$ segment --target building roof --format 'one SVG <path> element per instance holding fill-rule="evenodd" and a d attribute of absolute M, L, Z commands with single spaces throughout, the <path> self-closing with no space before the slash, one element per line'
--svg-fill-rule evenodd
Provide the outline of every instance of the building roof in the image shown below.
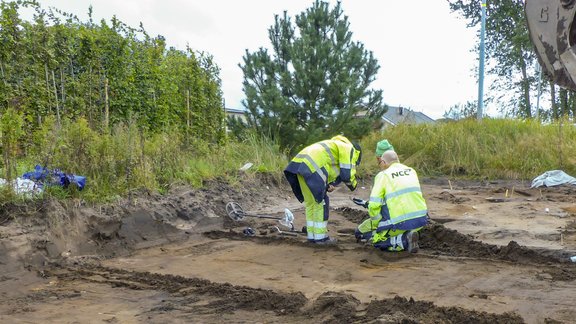
<path fill-rule="evenodd" d="M 226 108 L 225 107 L 225 112 L 229 114 L 244 114 L 245 110 L 243 109 Z"/>
<path fill-rule="evenodd" d="M 431 123 L 435 122 L 435 120 L 421 112 L 417 112 L 404 107 L 400 107 L 388 106 L 388 111 L 384 114 L 383 119 L 388 123 L 392 125 L 397 125 L 401 123 L 409 123 L 418 124 L 427 123 Z"/>

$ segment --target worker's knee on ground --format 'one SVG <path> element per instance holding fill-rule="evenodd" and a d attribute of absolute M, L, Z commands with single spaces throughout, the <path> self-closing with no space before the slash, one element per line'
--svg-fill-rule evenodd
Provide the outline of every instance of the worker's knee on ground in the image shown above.
<path fill-rule="evenodd" d="M 383 241 L 385 241 L 388 237 L 386 233 L 387 232 L 370 232 L 370 235 L 373 243 L 377 243 Z"/>

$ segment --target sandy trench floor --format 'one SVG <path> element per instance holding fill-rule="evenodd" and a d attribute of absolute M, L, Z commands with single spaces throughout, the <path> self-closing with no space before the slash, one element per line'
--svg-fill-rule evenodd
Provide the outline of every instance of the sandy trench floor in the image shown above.
<path fill-rule="evenodd" d="M 420 251 L 416 254 L 383 252 L 356 242 L 352 234 L 354 227 L 368 214 L 349 200 L 353 197 L 367 198 L 371 184 L 366 180 L 355 193 L 341 187 L 331 195 L 330 235 L 339 238 L 336 246 L 316 246 L 306 243 L 303 235 L 285 235 L 275 232 L 276 220 L 246 217 L 237 223 L 226 217 L 225 202 L 236 201 L 249 213 L 281 217 L 284 207 L 294 212 L 297 230 L 305 223 L 303 208 L 286 189 L 272 181 L 253 180 L 251 185 L 240 189 L 220 184 L 209 190 L 178 189 L 169 197 L 141 197 L 139 202 L 131 201 L 131 208 L 66 206 L 39 208 L 39 214 L 52 221 L 4 221 L 0 226 L 0 323 L 210 323 L 224 321 L 236 323 L 294 323 L 298 322 L 357 323 L 573 323 L 576 318 L 576 265 L 568 259 L 576 253 L 576 187 L 530 189 L 528 183 L 513 181 L 472 182 L 425 179 L 422 184 L 432 221 L 422 232 Z M 255 236 L 246 236 L 242 231 L 248 227 L 255 229 Z"/>

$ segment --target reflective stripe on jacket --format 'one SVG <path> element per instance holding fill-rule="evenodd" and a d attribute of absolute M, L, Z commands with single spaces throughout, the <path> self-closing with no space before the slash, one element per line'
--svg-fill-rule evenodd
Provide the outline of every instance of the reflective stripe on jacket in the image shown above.
<path fill-rule="evenodd" d="M 368 210 L 370 218 L 362 223 L 358 228 L 363 233 L 369 232 L 374 230 L 381 231 L 390 229 L 409 230 L 424 226 L 427 221 L 427 207 L 421 191 L 419 180 L 415 170 L 400 163 L 393 163 L 388 169 L 384 170 L 377 174 L 374 185 L 371 192 L 368 206 Z M 389 216 L 382 212 L 383 206 L 388 209 Z"/>
<path fill-rule="evenodd" d="M 293 158 L 284 171 L 285 176 L 290 184 L 295 195 L 302 203 L 303 197 L 299 184 L 296 178 L 297 173 L 301 175 L 310 189 L 316 201 L 321 202 L 324 198 L 328 184 L 343 182 L 352 190 L 356 189 L 357 183 L 355 176 L 356 174 L 356 161 L 358 160 L 360 152 L 355 149 L 352 144 L 346 137 L 340 135 L 327 140 L 315 143 L 305 148 L 301 151 Z"/>

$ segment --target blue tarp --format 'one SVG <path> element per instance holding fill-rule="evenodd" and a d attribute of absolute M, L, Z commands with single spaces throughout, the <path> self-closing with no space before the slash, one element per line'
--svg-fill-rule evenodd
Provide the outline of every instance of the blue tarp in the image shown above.
<path fill-rule="evenodd" d="M 39 165 L 36 165 L 34 171 L 28 172 L 23 174 L 22 178 L 31 180 L 37 183 L 45 185 L 58 185 L 67 188 L 71 184 L 75 184 L 80 191 L 85 187 L 86 177 L 72 174 L 67 174 L 63 172 L 58 169 L 50 170 Z"/>

